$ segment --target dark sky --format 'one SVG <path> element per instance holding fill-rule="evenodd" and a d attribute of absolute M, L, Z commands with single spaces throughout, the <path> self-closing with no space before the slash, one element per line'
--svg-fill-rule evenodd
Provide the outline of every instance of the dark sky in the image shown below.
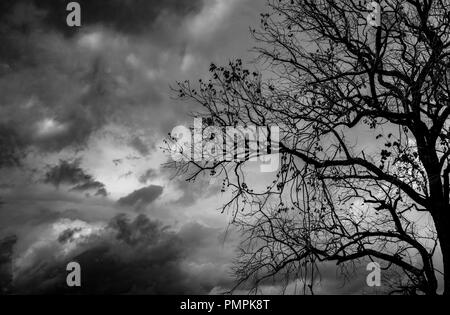
<path fill-rule="evenodd" d="M 2 265 L 11 260 L 14 272 L 14 291 L 20 293 L 70 293 L 65 285 L 66 263 L 76 260 L 81 263 L 84 282 L 81 292 L 92 293 L 204 294 L 223 291 L 231 286 L 230 269 L 239 236 L 228 228 L 229 217 L 216 211 L 226 198 L 219 197 L 220 187 L 203 178 L 193 186 L 173 177 L 161 166 L 168 158 L 158 149 L 164 136 L 177 125 L 187 123 L 194 105 L 175 101 L 169 87 L 177 81 L 207 77 L 210 62 L 221 64 L 235 58 L 251 61 L 254 57 L 248 50 L 254 46 L 249 31 L 249 26 L 258 26 L 260 13 L 265 10 L 265 0 L 81 0 L 83 26 L 74 30 L 66 26 L 66 0 L 1 0 L 0 5 L 0 178 L 0 232 Z M 332 280 L 320 290 L 325 293 L 341 290 L 342 281 Z M 276 284 L 266 287 L 268 293 L 277 293 L 278 288 Z M 323 273 L 331 279 L 336 278 L 332 268 Z M 358 284 L 346 289 L 350 292 L 359 290 Z M 11 253 L 11 239 L 15 245 Z"/>

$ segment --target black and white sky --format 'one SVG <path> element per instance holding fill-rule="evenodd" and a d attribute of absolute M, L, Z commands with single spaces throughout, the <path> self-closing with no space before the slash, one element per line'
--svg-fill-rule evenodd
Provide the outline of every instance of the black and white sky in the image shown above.
<path fill-rule="evenodd" d="M 217 210 L 225 200 L 217 186 L 206 179 L 191 185 L 162 168 L 168 157 L 159 149 L 161 141 L 175 126 L 187 123 L 195 105 L 174 100 L 169 87 L 177 81 L 207 77 L 210 63 L 223 64 L 236 57 L 250 63 L 256 57 L 249 51 L 254 44 L 248 28 L 259 26 L 259 14 L 267 9 L 264 0 L 80 0 L 82 11 L 82 27 L 73 29 L 66 25 L 66 0 L 0 0 L 0 240 L 1 262 L 12 262 L 14 293 L 54 293 L 67 292 L 65 281 L 67 263 L 75 260 L 81 263 L 84 281 L 82 293 L 200 294 L 219 293 L 233 286 L 230 270 L 240 236 L 229 228 L 229 217 Z M 345 286 L 332 267 L 324 269 L 322 277 L 328 278 L 319 293 L 359 293 L 361 282 Z M 277 283 L 264 287 L 264 293 L 279 293 Z"/>

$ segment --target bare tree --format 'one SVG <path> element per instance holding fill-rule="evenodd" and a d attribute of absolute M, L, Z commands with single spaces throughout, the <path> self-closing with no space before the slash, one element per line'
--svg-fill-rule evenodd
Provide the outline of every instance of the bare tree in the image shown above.
<path fill-rule="evenodd" d="M 258 43 L 259 64 L 265 66 L 264 76 L 245 69 L 240 60 L 223 67 L 211 65 L 211 81 L 202 81 L 194 88 L 190 82 L 179 83 L 180 98 L 197 101 L 205 109 L 197 115 L 208 117 L 208 125 L 223 126 L 247 125 L 266 126 L 277 125 L 283 130 L 280 142 L 281 166 L 265 189 L 250 187 L 247 169 L 248 159 L 241 161 L 227 160 L 176 162 L 178 170 L 189 173 L 189 181 L 205 173 L 224 178 L 223 192 L 229 191 L 230 201 L 223 208 L 233 210 L 233 222 L 242 228 L 245 238 L 235 271 L 240 283 L 249 281 L 257 286 L 268 278 L 287 276 L 292 278 L 305 277 L 304 288 L 312 291 L 320 262 L 336 262 L 344 271 L 361 260 L 381 262 L 384 268 L 402 272 L 397 292 L 433 294 L 439 293 L 438 274 L 444 274 L 445 294 L 450 294 L 450 214 L 449 191 L 450 159 L 449 124 L 450 2 L 446 0 L 387 0 L 380 3 L 382 9 L 380 25 L 367 24 L 367 12 L 361 1 L 339 0 L 269 0 L 270 13 L 261 15 L 262 29 L 252 31 Z M 443 271 L 435 266 L 437 257 L 442 257 Z"/>

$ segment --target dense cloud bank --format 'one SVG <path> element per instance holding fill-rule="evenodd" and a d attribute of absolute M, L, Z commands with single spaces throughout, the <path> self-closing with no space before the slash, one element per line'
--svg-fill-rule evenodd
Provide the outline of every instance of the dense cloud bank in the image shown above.
<path fill-rule="evenodd" d="M 231 280 L 218 270 L 227 268 L 225 256 L 232 251 L 231 244 L 221 244 L 217 231 L 197 224 L 187 224 L 178 231 L 173 231 L 169 228 L 142 215 L 132 219 L 125 215 L 118 215 L 102 228 L 62 220 L 59 224 L 66 225 L 56 239 L 35 245 L 32 251 L 21 257 L 20 267 L 16 271 L 13 293 L 45 294 L 56 293 L 123 294 L 206 294 L 218 286 L 230 286 Z M 67 273 L 65 269 L 68 263 L 76 260 L 81 266 L 82 276 L 82 288 L 67 288 L 66 281 Z M 205 259 L 211 260 L 206 264 Z"/>
<path fill-rule="evenodd" d="M 252 45 L 247 27 L 259 23 L 259 13 L 265 10 L 264 0 L 81 0 L 83 27 L 74 29 L 66 27 L 66 0 L 0 0 L 0 185 L 0 281 L 2 293 L 185 294 L 222 293 L 233 286 L 231 268 L 240 234 L 228 229 L 228 217 L 217 212 L 221 201 L 217 185 L 204 178 L 195 183 L 187 183 L 181 178 L 174 179 L 161 165 L 167 160 L 161 154 L 157 143 L 176 125 L 190 123 L 189 113 L 197 110 L 193 104 L 176 102 L 170 93 L 170 88 L 176 81 L 207 76 L 210 63 L 225 63 L 234 58 L 253 59 L 248 50 Z M 82 269 L 82 289 L 71 289 L 66 286 L 66 264 L 78 260 Z M 332 281 L 325 293 L 341 290 L 341 280 Z M 336 280 L 335 268 L 326 266 L 323 277 Z M 281 293 L 279 282 L 266 287 L 266 293 Z M 359 286 L 348 290 L 356 292 Z"/>

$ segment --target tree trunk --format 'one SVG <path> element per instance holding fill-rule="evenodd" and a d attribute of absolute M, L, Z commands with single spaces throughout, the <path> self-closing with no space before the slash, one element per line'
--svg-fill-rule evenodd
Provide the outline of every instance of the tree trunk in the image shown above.
<path fill-rule="evenodd" d="M 444 269 L 444 295 L 450 295 L 450 274 L 449 276 L 450 270 L 450 247 L 447 242 L 442 248 L 443 259 Z"/>
<path fill-rule="evenodd" d="M 435 222 L 440 244 L 443 259 L 444 287 L 444 295 L 450 295 L 450 210 L 448 206 L 436 217 Z"/>

